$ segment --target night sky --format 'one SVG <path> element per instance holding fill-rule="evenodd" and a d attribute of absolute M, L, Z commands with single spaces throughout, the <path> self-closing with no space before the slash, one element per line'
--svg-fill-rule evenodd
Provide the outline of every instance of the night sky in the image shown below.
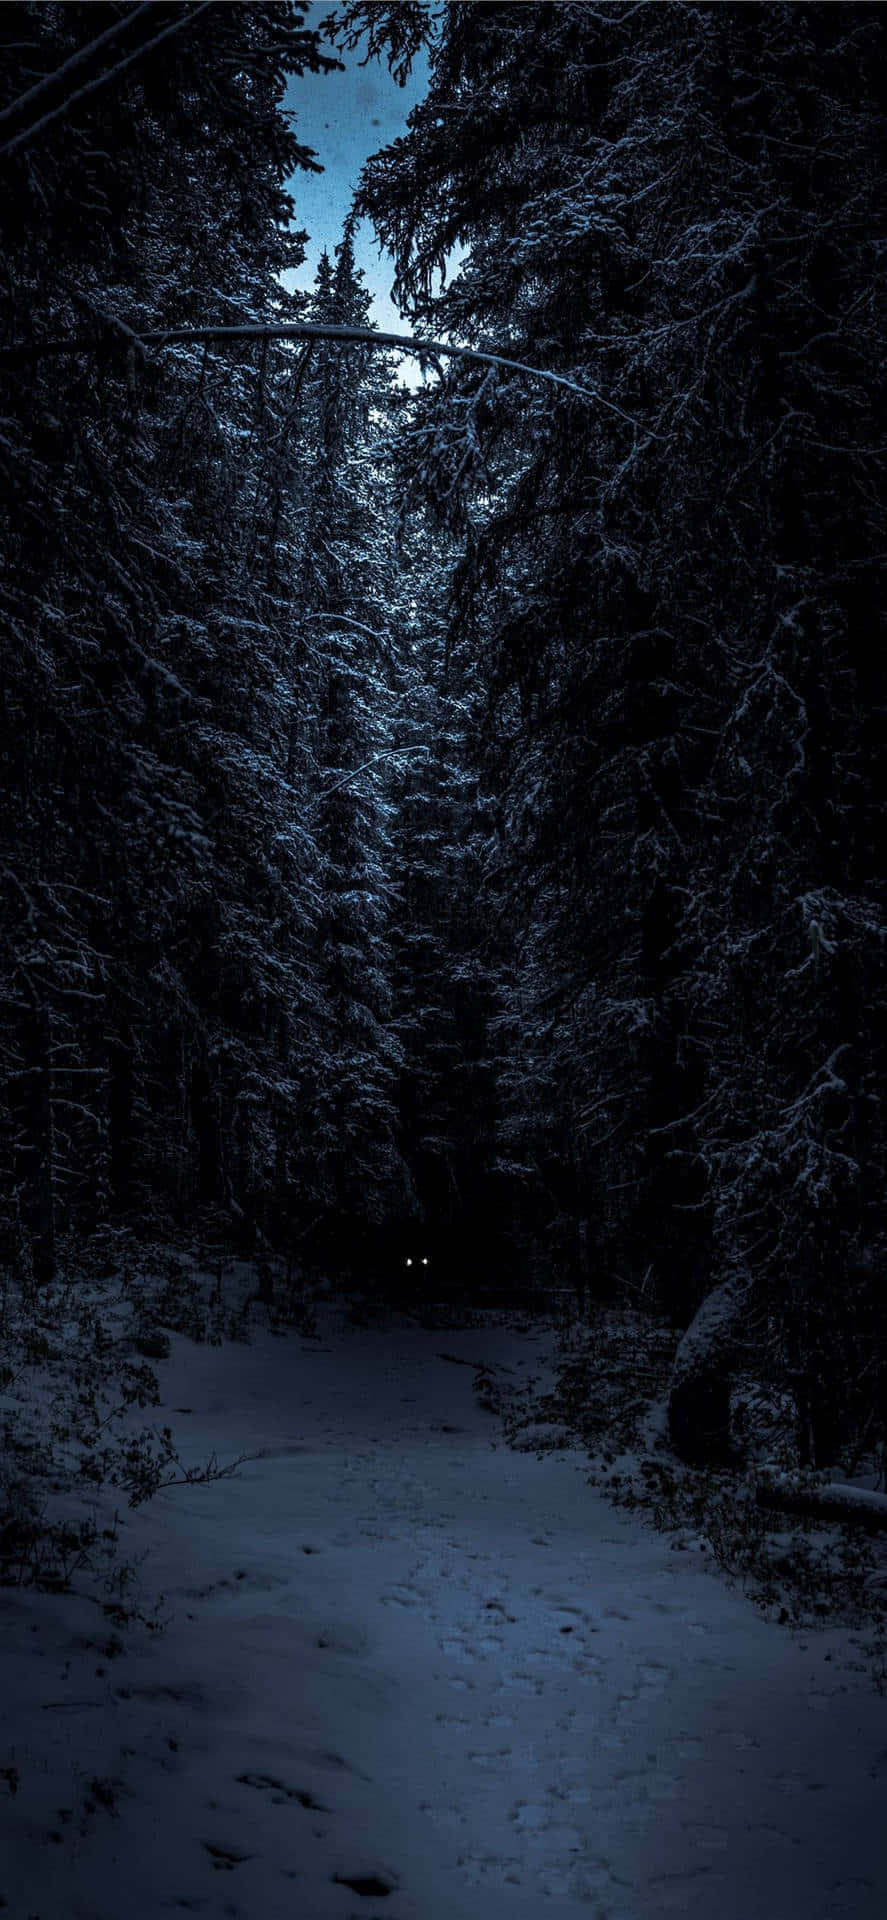
<path fill-rule="evenodd" d="M 399 87 L 379 60 L 361 67 L 359 50 L 345 56 L 346 71 L 290 79 L 286 103 L 297 115 L 294 125 L 299 138 L 314 149 L 325 170 L 321 175 L 299 172 L 291 182 L 297 223 L 307 229 L 310 237 L 303 266 L 287 278 L 291 286 L 310 288 L 321 252 L 337 245 L 361 168 L 370 155 L 402 134 L 408 113 L 427 89 L 428 62 L 421 54 L 405 87 Z M 357 237 L 357 259 L 374 299 L 373 318 L 381 329 L 403 328 L 403 323 L 389 297 L 393 270 L 388 256 L 380 257 L 370 225 L 364 221 Z M 309 25 L 313 15 L 323 15 L 324 7 L 306 7 Z"/>

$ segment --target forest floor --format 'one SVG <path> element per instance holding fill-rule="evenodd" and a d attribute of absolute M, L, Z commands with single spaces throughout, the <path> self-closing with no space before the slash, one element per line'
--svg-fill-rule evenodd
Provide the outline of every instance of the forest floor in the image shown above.
<path fill-rule="evenodd" d="M 9 1587 L 0 1592 L 0 1907 L 14 1920 L 151 1920 L 176 1912 L 259 1920 L 554 1920 L 646 1920 L 675 1913 L 702 1920 L 877 1920 L 887 1911 L 887 1709 L 851 1631 L 834 1625 L 799 1631 L 765 1619 L 705 1556 L 613 1506 L 589 1480 L 588 1454 L 529 1417 L 554 1386 L 560 1355 L 552 1326 L 523 1317 L 445 1329 L 407 1324 L 356 1326 L 333 1304 L 320 1308 L 314 1332 L 256 1326 L 248 1343 L 199 1344 L 179 1333 L 156 1364 L 162 1406 L 183 1463 L 240 1461 L 231 1477 L 165 1488 L 127 1517 L 119 1546 L 139 1572 L 142 1613 L 117 1629 L 100 1594 Z"/>

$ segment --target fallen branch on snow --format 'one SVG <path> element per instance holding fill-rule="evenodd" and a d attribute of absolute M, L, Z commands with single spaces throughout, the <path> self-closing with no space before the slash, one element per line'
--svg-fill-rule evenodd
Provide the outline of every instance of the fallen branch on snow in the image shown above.
<path fill-rule="evenodd" d="M 761 1507 L 809 1516 L 816 1519 L 855 1525 L 871 1531 L 887 1530 L 887 1494 L 845 1483 L 804 1484 L 784 1471 L 771 1470 L 762 1474 L 756 1485 L 756 1503 Z"/>

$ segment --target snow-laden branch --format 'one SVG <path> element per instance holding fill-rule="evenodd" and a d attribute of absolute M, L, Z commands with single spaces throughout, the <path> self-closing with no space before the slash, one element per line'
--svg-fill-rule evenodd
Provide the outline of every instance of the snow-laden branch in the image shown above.
<path fill-rule="evenodd" d="M 505 369 L 563 388 L 593 405 L 597 405 L 653 438 L 658 438 L 651 429 L 594 389 L 583 386 L 569 377 L 490 351 L 449 344 L 445 342 L 353 326 L 302 322 L 171 328 L 136 334 L 133 342 L 143 347 L 164 348 L 181 344 L 235 344 L 252 340 L 318 340 L 381 348 L 391 348 L 420 359 L 448 357 Z M 68 338 L 23 343 L 0 351 L 0 365 L 17 365 L 48 356 L 93 351 L 97 344 L 95 335 L 75 335 Z M 107 324 L 111 327 L 118 323 L 109 314 Z"/>
<path fill-rule="evenodd" d="M 23 129 L 0 148 L 0 158 L 8 155 L 30 140 L 52 122 L 67 113 L 70 107 L 114 78 L 170 36 L 190 26 L 212 4 L 212 0 L 200 0 L 200 4 L 181 8 L 177 16 L 158 33 L 131 52 L 124 58 L 102 72 L 67 96 L 61 103 Z M 137 9 L 128 17 L 132 20 L 141 9 Z"/>
<path fill-rule="evenodd" d="M 0 124 L 4 123 L 39 97 L 98 50 L 125 31 L 138 17 L 148 11 L 151 0 L 141 0 L 141 4 L 131 8 L 96 38 L 81 46 L 55 69 L 44 76 L 0 111 Z"/>
<path fill-rule="evenodd" d="M 887 1530 L 887 1494 L 850 1483 L 827 1481 L 819 1485 L 777 1469 L 765 1469 L 758 1481 L 755 1491 L 757 1504 L 762 1507 L 809 1516 L 816 1520 L 854 1524 L 872 1531 Z"/>
<path fill-rule="evenodd" d="M 349 771 L 324 790 L 319 799 L 309 811 L 309 817 L 313 816 L 332 795 L 346 787 L 355 779 L 384 759 L 398 757 L 421 755 L 427 753 L 427 746 L 423 743 L 413 747 L 392 747 L 379 750 L 359 766 Z"/>

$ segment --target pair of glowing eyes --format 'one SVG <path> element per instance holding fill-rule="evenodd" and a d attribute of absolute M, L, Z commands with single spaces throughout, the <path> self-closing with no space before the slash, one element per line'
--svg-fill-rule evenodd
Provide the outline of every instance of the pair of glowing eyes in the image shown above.
<path fill-rule="evenodd" d="M 411 1256 L 407 1256 L 404 1264 L 409 1268 L 416 1264 Z M 418 1263 L 425 1267 L 429 1266 L 429 1261 L 427 1257 L 422 1257 Z"/>

